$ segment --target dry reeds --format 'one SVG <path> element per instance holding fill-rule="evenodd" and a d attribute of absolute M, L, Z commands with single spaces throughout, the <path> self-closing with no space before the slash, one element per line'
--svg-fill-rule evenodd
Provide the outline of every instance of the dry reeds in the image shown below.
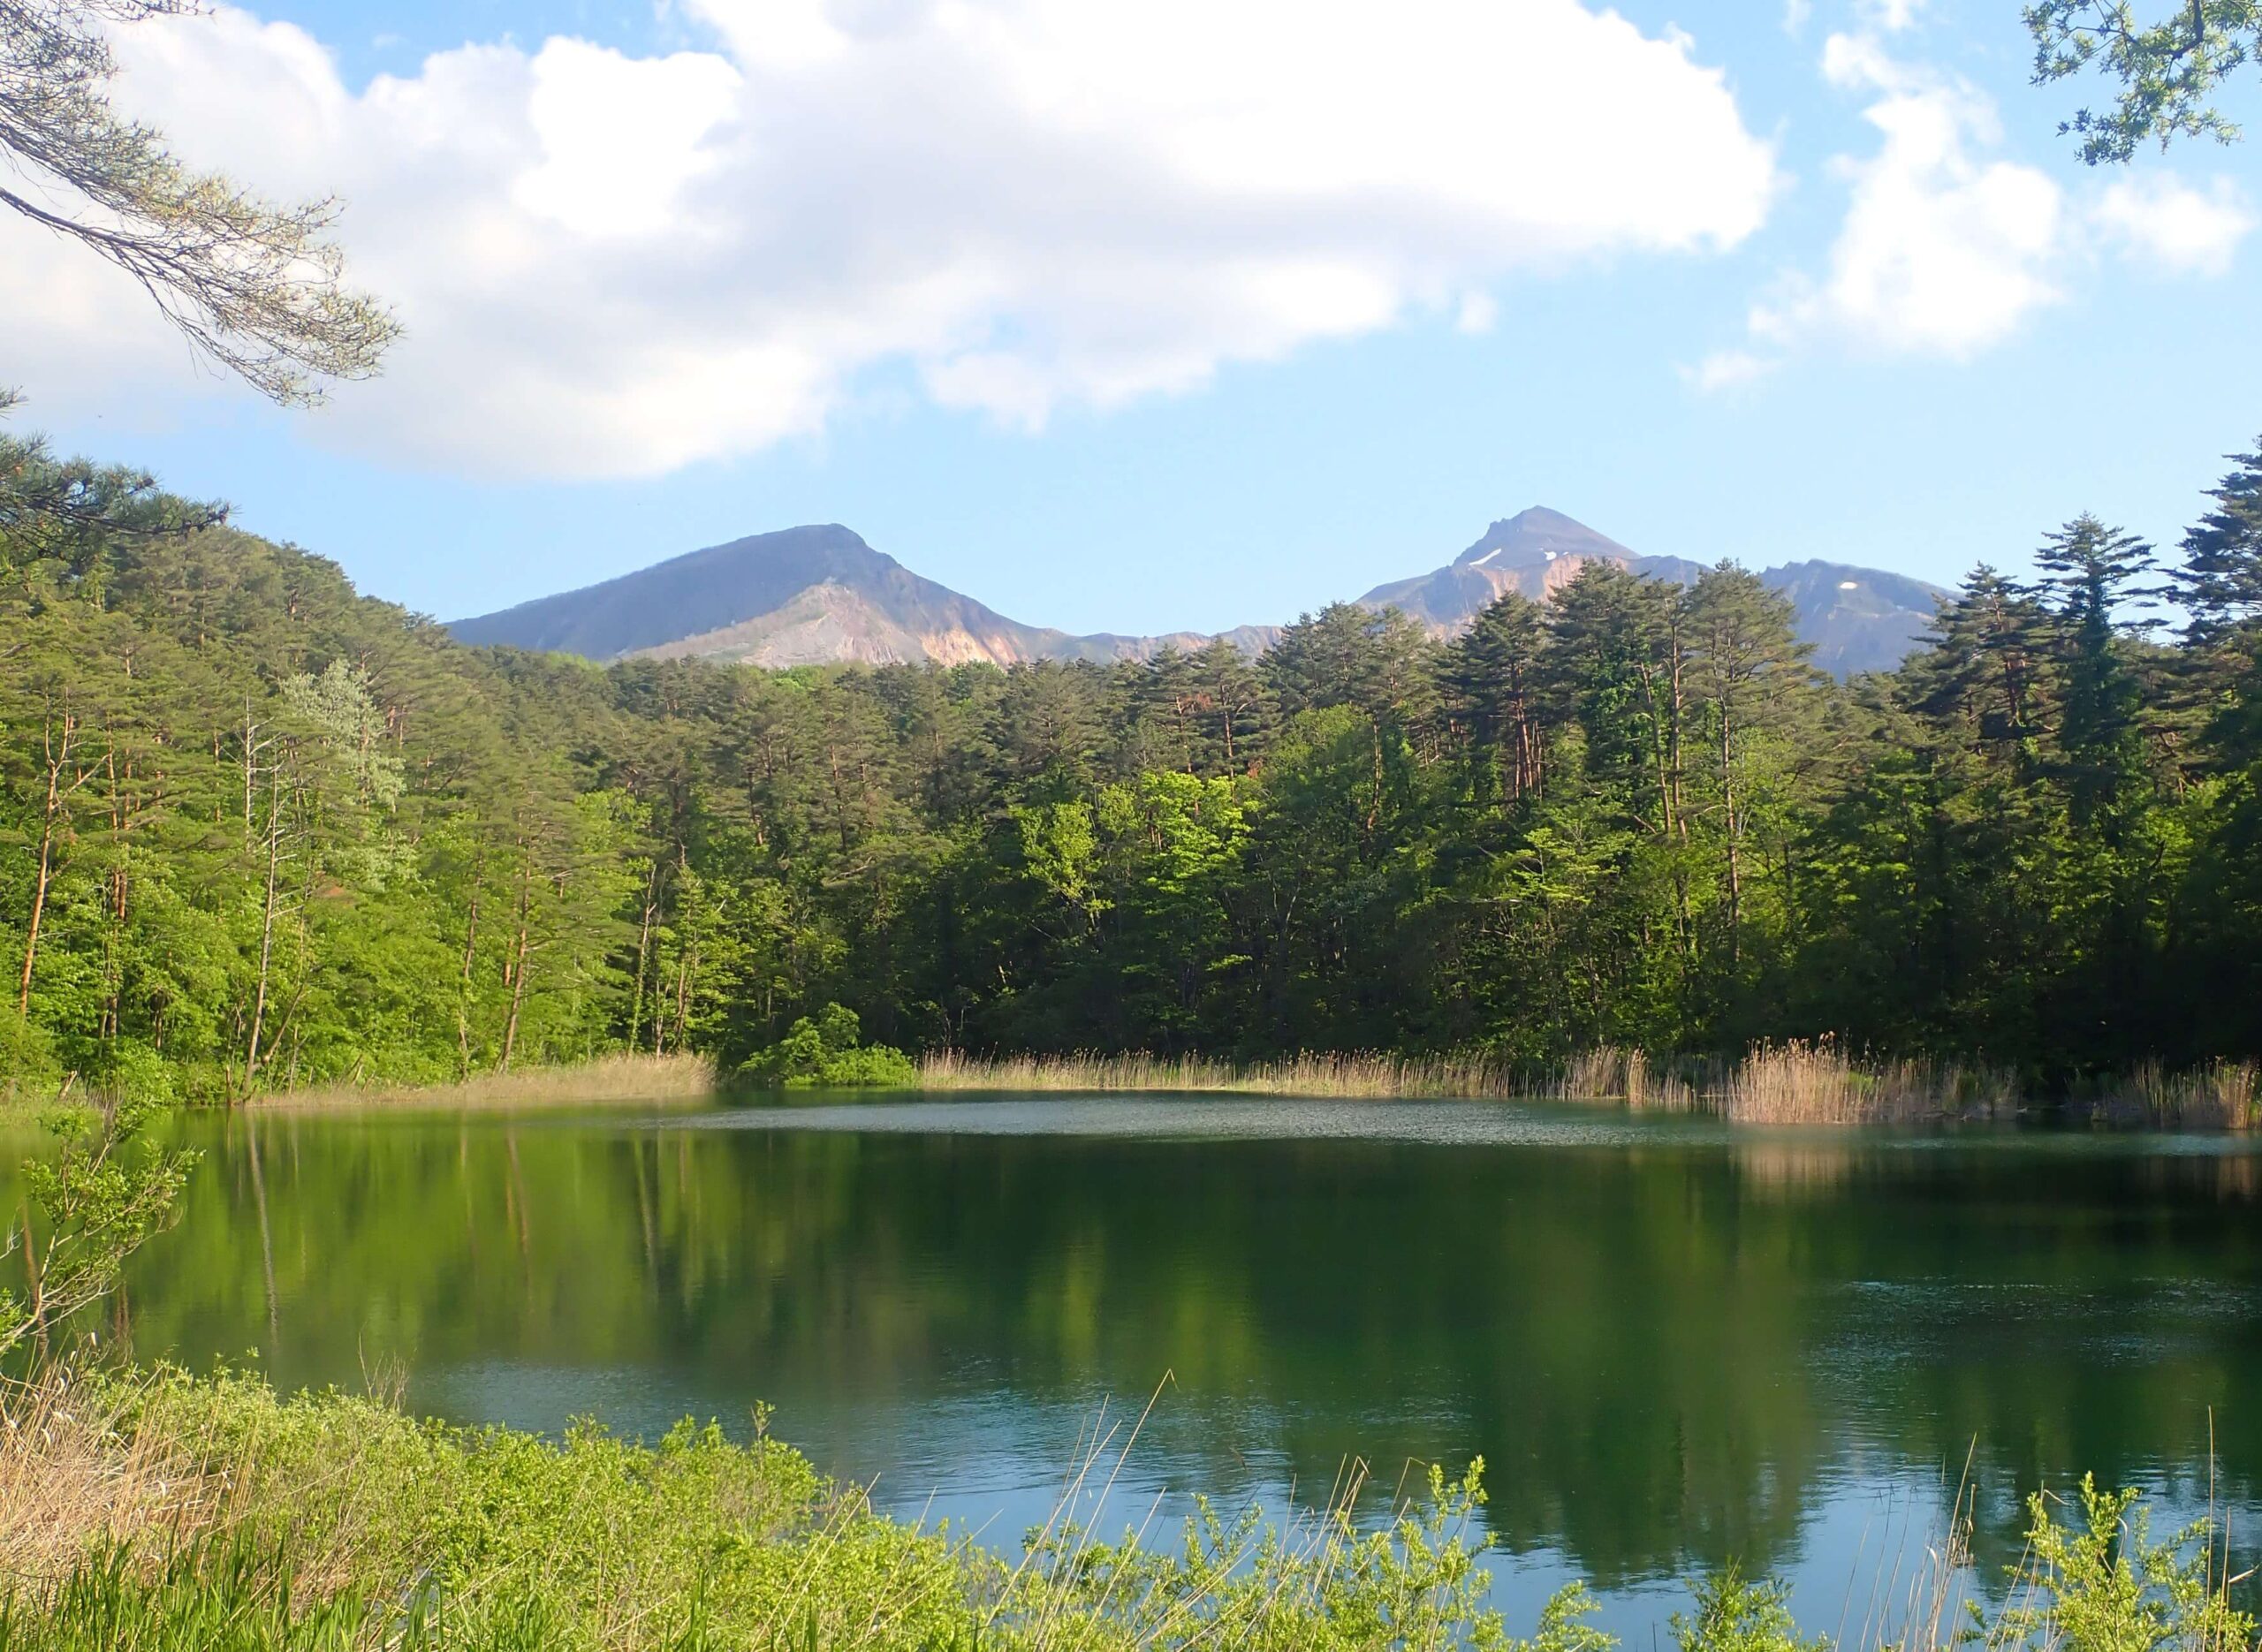
<path fill-rule="evenodd" d="M 1573 1102 L 1621 1102 L 1634 1110 L 1690 1111 L 1698 1105 L 1698 1093 L 1684 1074 L 1637 1048 L 1603 1045 L 1567 1060 L 1553 1080 L 1535 1087 L 1533 1092 L 1549 1099 Z"/>
<path fill-rule="evenodd" d="M 1833 1039 L 1754 1044 L 1742 1061 L 1724 1073 L 1712 1099 L 1722 1116 L 1736 1123 L 1853 1125 L 1915 1123 L 1949 1118 L 1994 1117 L 2015 1110 L 2019 1091 L 2013 1076 L 1996 1070 L 1922 1059 L 1856 1065 Z"/>
<path fill-rule="evenodd" d="M 213 1473 L 181 1442 L 157 1429 L 126 1422 L 117 1394 L 80 1381 L 64 1366 L 49 1366 L 25 1381 L 0 1381 L 0 1577 L 49 1581 L 67 1572 L 97 1542 L 133 1542 L 146 1537 L 177 1539 L 212 1525 L 230 1497 L 231 1481 Z"/>
<path fill-rule="evenodd" d="M 452 1110 L 466 1108 L 535 1108 L 621 1103 L 690 1103 L 710 1098 L 717 1091 L 717 1072 L 708 1057 L 687 1054 L 653 1055 L 614 1054 L 573 1065 L 533 1067 L 476 1075 L 458 1082 L 428 1086 L 343 1084 L 315 1086 L 259 1095 L 251 1103 L 264 1108 L 307 1108 L 412 1105 Z"/>
<path fill-rule="evenodd" d="M 2139 1067 L 2122 1084 L 2108 1087 L 2093 1107 L 2094 1112 L 2113 1122 L 2133 1122 L 2166 1129 L 2231 1131 L 2262 1128 L 2262 1065 L 2220 1060 L 2213 1065 L 2181 1072 L 2170 1072 L 2152 1063 Z"/>
<path fill-rule="evenodd" d="M 1506 1064 L 1481 1056 L 1402 1057 L 1371 1053 L 1304 1053 L 1279 1061 L 1239 1064 L 1201 1057 L 1158 1057 L 1142 1052 L 983 1058 L 946 1050 L 925 1053 L 918 1065 L 922 1087 L 942 1091 L 1134 1092 L 1220 1093 L 1379 1099 L 1504 1097 L 1518 1093 L 1514 1074 Z"/>

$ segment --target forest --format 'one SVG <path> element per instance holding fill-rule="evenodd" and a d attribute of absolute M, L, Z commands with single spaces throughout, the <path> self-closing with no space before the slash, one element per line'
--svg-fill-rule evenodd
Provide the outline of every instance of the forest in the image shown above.
<path fill-rule="evenodd" d="M 2171 1066 L 2262 1053 L 2262 453 L 2235 458 L 2180 545 L 2161 552 L 2085 514 L 2040 535 L 2030 582 L 1977 568 L 1901 670 L 1835 683 L 1806 663 L 1784 602 L 1732 563 L 1681 587 L 1594 564 L 1545 607 L 1510 595 L 1443 643 L 1399 615 L 1339 604 L 1301 618 L 1261 659 L 1225 647 L 1113 664 L 763 670 L 694 661 L 592 663 L 457 645 L 436 621 L 357 594 L 333 563 L 249 535 L 141 474 L 57 459 L 34 440 L 0 446 L 0 952 L 14 1001 L 0 1012 L 0 1067 L 19 1095 L 72 1087 L 196 1103 L 321 1080 L 418 1082 L 629 1050 L 702 1052 L 735 1069 L 834 1003 L 854 1012 L 867 1037 L 915 1050 L 1196 1052 L 1248 1059 L 1306 1050 L 1469 1051 L 1537 1063 L 1604 1042 L 1695 1054 L 1826 1034 L 1863 1052 L 1982 1056 L 2055 1082 L 2150 1061 Z"/>

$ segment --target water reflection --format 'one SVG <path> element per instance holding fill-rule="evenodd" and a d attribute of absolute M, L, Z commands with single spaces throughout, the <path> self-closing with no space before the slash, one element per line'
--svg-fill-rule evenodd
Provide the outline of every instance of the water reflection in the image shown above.
<path fill-rule="evenodd" d="M 1408 1463 L 1486 1457 L 1494 1532 L 1540 1579 L 1573 1569 L 1629 1595 L 1732 1555 L 1842 1586 L 1858 1555 L 1878 1552 L 1879 1510 L 1935 1511 L 1969 1461 L 1980 1495 L 1982 1562 L 2013 1558 L 2021 1494 L 2084 1469 L 2202 1499 L 2212 1416 L 2222 1495 L 2254 1531 L 2262 1413 L 2250 1393 L 2262 1346 L 2262 1242 L 2254 1153 L 2236 1143 L 2074 1138 L 1733 1137 L 1707 1124 L 1504 1106 L 1049 1101 L 813 1107 L 685 1118 L 269 1116 L 213 1125 L 183 1225 L 148 1252 L 129 1296 L 137 1348 L 198 1362 L 254 1349 L 284 1384 L 356 1383 L 373 1366 L 404 1363 L 414 1406 L 550 1428 L 579 1413 L 649 1432 L 688 1412 L 743 1421 L 757 1398 L 777 1405 L 777 1428 L 837 1472 L 879 1480 L 884 1499 L 1017 1528 L 1040 1513 L 1093 1410 L 1166 1389 L 1135 1459 L 1126 1499 L 1197 1485 L 1230 1498 L 1326 1483 L 1357 1454 L 1388 1485 Z"/>

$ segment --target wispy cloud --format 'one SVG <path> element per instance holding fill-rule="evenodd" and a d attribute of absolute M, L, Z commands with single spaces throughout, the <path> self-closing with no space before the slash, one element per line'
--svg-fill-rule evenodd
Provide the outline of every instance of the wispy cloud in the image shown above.
<path fill-rule="evenodd" d="M 2107 188 L 2091 210 L 2091 221 L 2106 243 L 2154 268 L 2178 274 L 2220 276 L 2228 272 L 2238 246 L 2255 227 L 2256 218 L 2238 187 L 2228 179 L 2218 179 L 2204 191 L 2167 173 L 2150 173 L 2122 179 Z"/>

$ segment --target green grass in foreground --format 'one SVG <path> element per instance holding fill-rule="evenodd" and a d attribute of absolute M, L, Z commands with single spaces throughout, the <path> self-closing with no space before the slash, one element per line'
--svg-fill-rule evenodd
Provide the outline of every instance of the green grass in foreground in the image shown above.
<path fill-rule="evenodd" d="M 1579 1585 L 1563 1591 L 1522 1641 L 1481 1604 L 1476 1469 L 1457 1482 L 1433 1473 L 1423 1502 L 1363 1532 L 1342 1508 L 1274 1527 L 1199 1515 L 1174 1547 L 1104 1542 L 1064 1524 L 1035 1535 L 1018 1557 L 884 1518 L 767 1437 L 742 1445 L 687 1423 L 649 1449 L 583 1426 L 556 1443 L 506 1429 L 464 1430 L 413 1420 L 383 1403 L 337 1394 L 285 1399 L 255 1379 L 45 1375 L 5 1394 L 0 1457 L 0 1652 L 512 1652 L 878 1649 L 923 1652 L 1226 1647 L 1281 1652 L 1469 1647 L 1528 1652 L 1604 1652 L 1614 1643 L 1583 1621 L 1593 1603 Z M 2038 1499 L 2028 1556 L 1993 1615 L 1955 1622 L 1955 1561 L 1913 1588 L 1902 1652 L 1974 1642 L 2101 1652 L 2238 1652 L 2255 1644 L 2255 1624 L 2229 1609 L 2206 1529 L 2152 1543 L 2131 1495 L 2098 1495 L 2084 1485 L 2081 1520 L 2062 1526 Z M 1683 1652 L 1804 1652 L 1784 1590 L 1728 1572 L 1699 1584 L 1694 1611 L 1674 1623 Z"/>

